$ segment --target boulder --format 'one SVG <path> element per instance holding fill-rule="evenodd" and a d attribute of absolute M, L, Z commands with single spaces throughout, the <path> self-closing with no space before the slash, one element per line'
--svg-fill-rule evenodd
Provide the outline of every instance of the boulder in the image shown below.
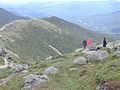
<path fill-rule="evenodd" d="M 28 76 L 24 77 L 25 81 L 24 82 L 24 88 L 21 90 L 32 90 L 37 86 L 44 82 L 49 80 L 47 75 L 41 75 L 29 74 Z"/>
<path fill-rule="evenodd" d="M 83 65 L 87 63 L 86 61 L 88 61 L 83 57 L 80 57 L 76 58 L 73 62 L 74 64 L 79 65 Z"/>
<path fill-rule="evenodd" d="M 55 74 L 59 72 L 59 70 L 57 68 L 53 67 L 48 67 L 46 70 L 45 68 L 44 75 Z"/>
<path fill-rule="evenodd" d="M 85 55 L 85 56 L 88 62 L 89 61 L 94 61 L 92 62 L 97 61 L 101 61 L 107 59 L 109 55 L 108 55 L 107 51 L 94 51 L 90 53 Z"/>

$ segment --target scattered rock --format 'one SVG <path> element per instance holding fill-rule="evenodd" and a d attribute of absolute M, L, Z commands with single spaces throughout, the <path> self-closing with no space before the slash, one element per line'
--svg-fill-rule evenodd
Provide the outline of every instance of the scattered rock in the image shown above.
<path fill-rule="evenodd" d="M 116 53 L 115 51 L 113 55 L 119 57 L 120 57 L 120 51 L 116 51 Z"/>
<path fill-rule="evenodd" d="M 29 74 L 28 76 L 24 77 L 25 79 L 24 85 L 25 84 L 22 90 L 34 90 L 34 88 L 44 82 L 49 80 L 47 75 L 41 75 Z"/>
<path fill-rule="evenodd" d="M 83 57 L 79 57 L 73 61 L 74 64 L 79 65 L 83 65 L 87 63 L 86 61 L 88 61 Z"/>
<path fill-rule="evenodd" d="M 104 81 L 95 89 L 98 90 L 120 90 L 120 81 Z"/>
<path fill-rule="evenodd" d="M 21 64 L 23 65 L 19 64 L 21 65 L 16 65 L 12 64 L 15 65 L 11 67 L 15 68 L 15 71 L 13 72 L 18 73 L 28 69 L 30 67 L 26 64 Z"/>
<path fill-rule="evenodd" d="M 46 60 L 50 60 L 53 59 L 53 56 L 50 56 L 46 58 Z"/>
<path fill-rule="evenodd" d="M 116 47 L 119 47 L 120 45 L 120 41 L 114 41 L 116 42 L 108 43 L 107 46 L 108 48 L 112 49 Z"/>
<path fill-rule="evenodd" d="M 108 55 L 107 51 L 92 51 L 94 52 L 90 52 L 90 53 L 85 55 L 85 56 L 88 62 L 89 61 L 94 61 L 92 62 L 97 61 L 101 61 L 107 59 L 109 55 Z"/>
<path fill-rule="evenodd" d="M 77 71 L 77 68 L 71 68 L 68 70 L 73 71 Z"/>
<path fill-rule="evenodd" d="M 3 56 L 7 54 L 7 53 L 5 49 L 3 48 L 1 48 L 0 51 L 0 56 L 5 57 Z"/>
<path fill-rule="evenodd" d="M 9 54 L 5 54 L 3 58 L 4 60 L 4 64 L 7 65 L 11 64 L 11 63 L 13 59 L 12 60 L 13 57 Z"/>
<path fill-rule="evenodd" d="M 44 75 L 55 74 L 59 72 L 59 70 L 57 68 L 53 67 L 48 67 L 46 70 L 45 68 Z"/>
<path fill-rule="evenodd" d="M 114 41 L 116 42 L 108 43 L 107 47 L 113 51 L 113 52 L 116 51 L 120 51 L 120 41 Z"/>

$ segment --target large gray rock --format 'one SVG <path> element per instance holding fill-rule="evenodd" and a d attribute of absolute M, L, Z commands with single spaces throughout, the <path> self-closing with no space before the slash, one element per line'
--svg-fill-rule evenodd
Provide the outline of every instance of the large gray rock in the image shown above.
<path fill-rule="evenodd" d="M 120 57 L 120 51 L 116 51 L 115 53 L 114 51 L 114 56 Z"/>
<path fill-rule="evenodd" d="M 80 57 L 76 58 L 73 62 L 74 64 L 79 65 L 83 65 L 87 63 L 86 61 L 88 61 L 83 57 Z"/>
<path fill-rule="evenodd" d="M 53 67 L 48 67 L 46 70 L 45 68 L 44 75 L 55 74 L 59 72 L 59 70 L 57 68 Z"/>
<path fill-rule="evenodd" d="M 85 56 L 88 62 L 89 61 L 94 61 L 92 62 L 97 61 L 101 61 L 107 59 L 109 55 L 108 55 L 107 51 L 94 51 L 90 53 L 85 55 Z"/>
<path fill-rule="evenodd" d="M 87 49 L 82 50 L 84 51 L 80 51 L 85 54 L 88 54 L 94 51 L 91 51 L 87 48 Z"/>
<path fill-rule="evenodd" d="M 41 75 L 29 74 L 28 76 L 24 77 L 25 81 L 24 82 L 24 86 L 22 90 L 34 90 L 34 88 L 44 82 L 49 80 L 47 75 Z"/>

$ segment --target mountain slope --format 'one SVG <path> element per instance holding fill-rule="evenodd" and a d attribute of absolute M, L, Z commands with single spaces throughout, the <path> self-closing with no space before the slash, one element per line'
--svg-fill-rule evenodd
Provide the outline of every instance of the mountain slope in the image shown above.
<path fill-rule="evenodd" d="M 52 18 L 40 19 L 21 20 L 17 20 L 15 21 L 10 23 L 2 28 L 0 35 L 2 35 L 2 39 L 0 39 L 1 45 L 1 46 L 6 48 L 11 51 L 17 54 L 24 60 L 40 60 L 41 58 L 45 58 L 51 56 L 56 56 L 60 55 L 64 53 L 68 53 L 73 51 L 78 48 L 82 46 L 82 42 L 85 37 L 86 39 L 90 38 L 92 39 L 94 43 L 101 43 L 104 36 L 104 35 L 89 31 L 84 28 L 81 27 L 63 20 L 56 17 L 50 17 Z"/>
<path fill-rule="evenodd" d="M 24 19 L 24 17 L 18 16 L 8 11 L 1 8 L 0 9 L 0 27 L 1 27 L 6 24 L 10 22 L 15 20 Z"/>
<path fill-rule="evenodd" d="M 82 52 L 84 51 L 77 52 L 73 52 L 68 54 L 64 54 L 64 57 L 58 57 L 53 59 L 41 61 L 34 61 L 34 63 L 29 62 L 29 68 L 25 69 L 24 68 L 22 69 L 20 68 L 21 71 L 17 72 L 17 75 L 15 72 L 16 68 L 15 70 L 8 68 L 4 70 L 1 70 L 0 77 L 1 82 L 0 83 L 0 90 L 23 90 L 27 90 L 22 88 L 26 88 L 32 90 L 29 88 L 34 88 L 34 90 L 103 90 L 99 88 L 104 88 L 104 90 L 106 87 L 110 88 L 114 88 L 116 89 L 105 89 L 107 90 L 118 90 L 120 89 L 119 85 L 120 85 L 120 62 L 119 64 L 120 57 L 120 53 L 118 53 L 118 56 L 114 54 L 113 47 L 110 49 L 109 47 L 109 51 L 107 50 L 108 48 L 105 48 L 98 51 L 89 51 L 89 50 L 85 53 Z M 42 76 L 43 80 L 44 79 L 43 76 L 45 77 L 46 75 L 43 75 L 46 70 L 48 71 L 49 75 L 47 74 L 47 79 L 45 78 L 47 80 L 42 81 L 42 79 L 38 80 L 38 76 Z M 88 58 L 85 57 L 88 52 L 91 56 L 93 53 L 91 52 L 94 52 L 93 59 L 92 58 L 89 62 Z M 111 44 L 118 46 L 118 49 L 116 50 L 120 50 L 119 45 L 120 45 L 120 41 L 116 41 L 118 42 L 111 42 Z M 108 56 L 105 60 L 104 55 L 105 54 L 102 55 L 99 53 L 102 52 L 110 52 L 106 55 Z M 79 61 L 75 63 L 74 60 L 78 60 Z M 105 84 L 110 82 L 114 82 L 110 84 Z M 98 60 L 101 58 L 99 57 L 103 57 L 102 60 Z M 52 71 L 56 71 L 56 68 L 59 71 L 55 72 Z M 26 64 L 24 61 L 24 65 L 27 65 L 28 63 Z M 83 61 L 85 60 L 85 62 L 83 65 Z M 11 74 L 13 75 L 11 78 Z M 10 78 L 6 80 L 6 78 Z M 95 57 L 97 56 L 98 58 Z M 85 58 L 83 59 L 80 58 Z M 87 59 L 87 63 L 86 61 Z M 48 69 L 49 67 L 49 71 Z M 26 71 L 27 69 L 27 73 Z"/>

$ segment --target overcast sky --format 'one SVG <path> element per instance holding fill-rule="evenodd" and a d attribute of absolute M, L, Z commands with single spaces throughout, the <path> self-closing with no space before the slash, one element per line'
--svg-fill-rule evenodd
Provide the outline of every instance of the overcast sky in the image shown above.
<path fill-rule="evenodd" d="M 63 2 L 64 1 L 64 2 L 77 1 L 120 1 L 120 0 L 4 0 L 0 0 L 0 2 L 5 2 L 18 3 L 23 3 L 36 2 Z"/>

